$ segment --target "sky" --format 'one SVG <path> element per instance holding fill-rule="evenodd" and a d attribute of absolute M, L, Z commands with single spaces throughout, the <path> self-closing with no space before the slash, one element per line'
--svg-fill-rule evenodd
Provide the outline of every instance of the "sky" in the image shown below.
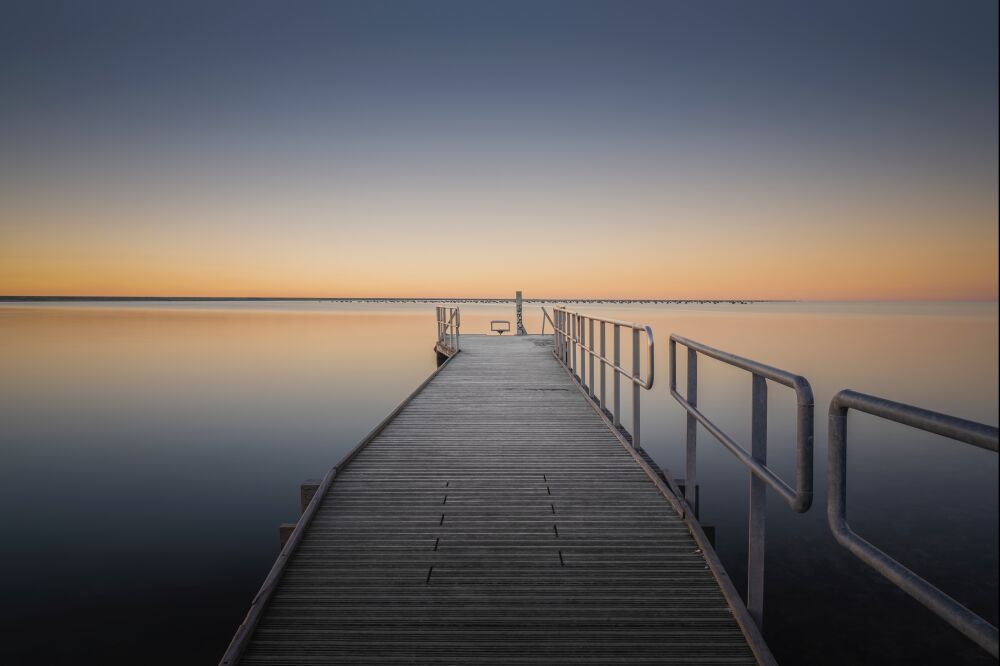
<path fill-rule="evenodd" d="M 996 299 L 998 291 L 997 2 L 983 0 L 932 2 L 761 1 L 647 2 L 529 1 L 204 2 L 0 0 L 0 295 L 371 296 L 459 297 L 510 296 L 517 288 L 534 297 L 831 299 Z"/>

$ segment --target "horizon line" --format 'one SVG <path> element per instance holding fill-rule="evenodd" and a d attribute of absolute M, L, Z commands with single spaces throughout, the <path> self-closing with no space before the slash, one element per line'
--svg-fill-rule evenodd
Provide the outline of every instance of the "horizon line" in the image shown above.
<path fill-rule="evenodd" d="M 0 301 L 79 301 L 88 300 L 111 301 L 298 301 L 373 301 L 382 300 L 405 301 L 515 301 L 516 297 L 473 296 L 459 297 L 391 296 L 352 296 L 348 297 L 330 296 L 194 296 L 153 296 L 149 295 L 135 296 L 111 295 L 0 295 Z M 682 298 L 596 297 L 549 298 L 523 297 L 524 302 L 536 302 L 625 301 L 629 302 L 650 301 L 683 302 L 795 302 L 802 299 L 740 298 Z"/>
<path fill-rule="evenodd" d="M 170 296 L 150 295 L 133 296 L 115 295 L 0 295 L 0 302 L 81 302 L 85 301 L 110 302 L 142 301 L 217 302 L 252 301 L 256 302 L 271 301 L 306 302 L 313 301 L 348 302 L 355 301 L 468 302 L 482 301 L 499 302 L 516 302 L 516 297 L 475 296 L 471 297 L 381 296 L 353 296 L 349 297 L 319 296 L 198 296 L 174 295 Z M 675 298 L 659 297 L 651 298 L 629 297 L 572 297 L 568 298 L 524 297 L 523 302 L 614 302 L 637 303 L 755 303 L 840 302 L 998 302 L 997 298 L 859 298 L 830 299 L 748 298 L 735 297 L 723 298 Z"/>

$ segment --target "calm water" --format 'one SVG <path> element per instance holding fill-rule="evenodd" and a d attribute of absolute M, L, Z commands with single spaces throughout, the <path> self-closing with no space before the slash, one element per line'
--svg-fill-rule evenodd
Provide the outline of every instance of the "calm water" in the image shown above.
<path fill-rule="evenodd" d="M 0 642 L 3 663 L 126 663 L 137 658 L 165 663 L 216 663 L 277 553 L 277 524 L 296 519 L 298 483 L 321 475 L 435 368 L 433 310 L 429 305 L 237 304 L 0 305 L 0 482 L 2 625 L 12 637 Z M 774 495 L 769 502 L 765 635 L 782 664 L 900 663 L 996 663 L 836 546 L 825 524 L 826 408 L 834 392 L 847 387 L 997 424 L 997 305 L 989 304 L 786 304 L 722 306 L 579 306 L 574 309 L 649 323 L 658 337 L 657 385 L 643 397 L 643 444 L 658 462 L 678 475 L 683 468 L 684 414 L 667 393 L 666 336 L 674 332 L 805 375 L 812 383 L 816 398 L 816 500 L 809 514 L 792 514 Z M 997 455 L 862 416 L 851 415 L 850 518 L 855 529 L 996 624 L 997 620 Z M 703 430 L 700 434 L 701 520 L 717 528 L 719 554 L 741 590 L 745 576 L 747 472 Z M 699 366 L 699 401 L 703 410 L 739 440 L 749 437 L 749 375 L 705 359 Z M 771 386 L 769 461 L 784 477 L 792 478 L 792 392 Z M 484 332 L 493 318 L 513 319 L 512 305 L 463 305 L 463 332 Z M 530 306 L 525 320 L 530 331 L 540 329 L 539 308 Z"/>

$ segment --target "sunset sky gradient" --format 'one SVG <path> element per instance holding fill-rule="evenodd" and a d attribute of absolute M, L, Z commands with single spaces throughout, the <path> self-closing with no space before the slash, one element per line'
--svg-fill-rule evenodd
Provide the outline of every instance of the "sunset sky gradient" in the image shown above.
<path fill-rule="evenodd" d="M 509 296 L 515 288 L 540 297 L 875 299 L 997 299 L 997 2 L 956 2 L 232 2 L 2 2 L 0 40 L 0 295 L 375 296 Z"/>

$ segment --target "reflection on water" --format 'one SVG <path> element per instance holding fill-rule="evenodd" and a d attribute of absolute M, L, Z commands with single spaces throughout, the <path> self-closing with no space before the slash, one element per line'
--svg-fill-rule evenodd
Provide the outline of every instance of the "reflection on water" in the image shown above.
<path fill-rule="evenodd" d="M 3 622 L 21 638 L 0 645 L 0 658 L 45 662 L 124 661 L 155 642 L 162 662 L 212 663 L 220 655 L 277 552 L 277 525 L 295 518 L 299 481 L 320 476 L 435 367 L 433 309 L 428 305 L 298 303 L 186 304 L 0 306 L 0 509 L 7 536 L 2 554 Z M 657 338 L 657 384 L 643 396 L 643 444 L 656 460 L 678 474 L 683 470 L 684 414 L 667 392 L 667 336 L 673 332 L 807 376 L 816 392 L 816 501 L 808 515 L 793 514 L 772 494 L 769 503 L 765 634 L 782 663 L 880 661 L 912 663 L 991 662 L 947 627 L 835 545 L 825 525 L 826 407 L 835 391 L 848 387 L 990 423 L 997 423 L 997 304 L 786 304 L 728 306 L 571 305 L 572 309 L 651 324 Z M 861 415 L 851 415 L 850 522 L 862 534 L 995 623 L 997 619 L 997 456 Z M 744 579 L 747 472 L 706 433 L 700 430 L 699 468 L 703 522 L 717 527 L 719 554 L 740 588 Z M 750 375 L 704 358 L 698 367 L 701 409 L 741 442 L 749 436 Z M 782 476 L 792 479 L 793 393 L 772 385 L 769 409 L 769 462 Z M 515 319 L 511 305 L 464 305 L 462 332 L 486 332 L 492 319 Z M 524 323 L 532 333 L 541 329 L 541 310 L 529 304 Z M 680 355 L 678 384 L 684 386 L 684 354 Z"/>

